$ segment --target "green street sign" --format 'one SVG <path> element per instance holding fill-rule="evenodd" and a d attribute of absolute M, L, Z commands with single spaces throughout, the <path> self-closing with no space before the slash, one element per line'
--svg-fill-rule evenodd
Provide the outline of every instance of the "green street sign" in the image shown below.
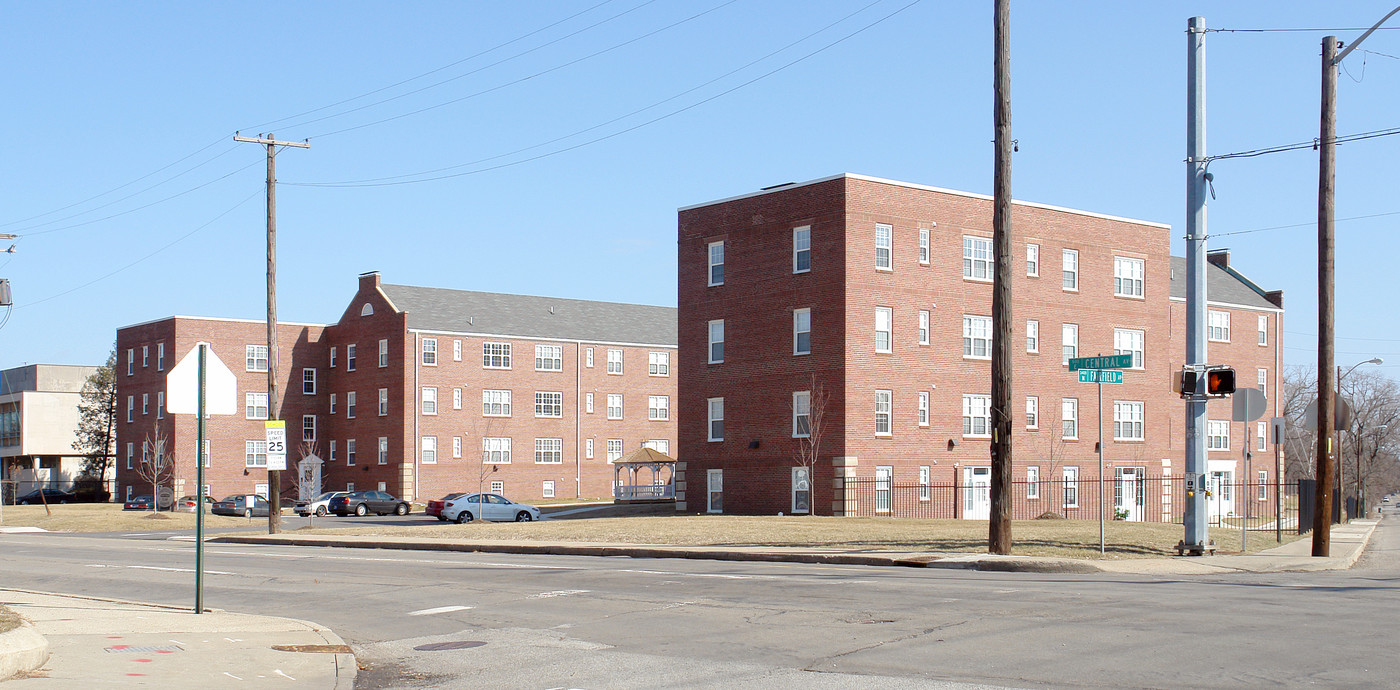
<path fill-rule="evenodd" d="M 1116 369 L 1131 368 L 1133 358 L 1131 354 L 1077 358 L 1070 358 L 1069 367 L 1072 372 L 1082 369 Z"/>
<path fill-rule="evenodd" d="M 1121 384 L 1123 379 L 1121 370 L 1082 369 L 1077 370 L 1079 383 L 1098 383 Z"/>

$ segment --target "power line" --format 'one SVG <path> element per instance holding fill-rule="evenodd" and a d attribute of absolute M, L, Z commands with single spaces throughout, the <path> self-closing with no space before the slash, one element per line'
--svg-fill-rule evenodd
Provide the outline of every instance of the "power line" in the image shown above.
<path fill-rule="evenodd" d="M 1270 28 L 1248 29 L 1230 29 L 1226 28 L 1212 29 L 1205 29 L 1205 33 L 1274 33 L 1297 32 L 1329 32 L 1356 31 L 1365 31 L 1373 27 L 1344 27 L 1340 28 Z M 1378 27 L 1374 30 L 1400 30 L 1400 27 Z"/>
<path fill-rule="evenodd" d="M 603 136 L 534 156 L 502 164 L 446 175 L 418 179 L 381 182 L 283 182 L 288 185 L 315 187 L 371 187 L 403 185 L 442 180 L 496 170 L 542 159 L 574 150 L 619 136 L 680 114 L 739 90 L 813 57 L 874 27 L 918 4 L 922 0 L 914 0 L 887 15 L 809 53 L 742 83 L 699 101 L 646 121 Z M 501 157 L 497 156 L 452 167 L 463 167 Z M 427 174 L 427 171 L 399 177 Z"/>
<path fill-rule="evenodd" d="M 1213 233 L 1209 236 L 1213 238 L 1234 235 L 1247 234 L 1282 229 L 1287 229 L 1303 227 L 1316 227 L 1316 220 L 1311 222 L 1277 226 L 1221 233 Z M 1335 219 L 1334 222 L 1339 222 L 1366 219 L 1396 215 L 1400 215 L 1400 211 L 1389 212 Z"/>
<path fill-rule="evenodd" d="M 1321 141 L 1317 138 L 1307 141 L 1226 154 L 1208 156 L 1203 160 L 1208 163 L 1218 160 L 1255 157 L 1269 154 L 1308 148 L 1316 149 Z M 1330 143 L 1342 143 L 1400 134 L 1400 127 L 1396 127 L 1337 137 Z"/>

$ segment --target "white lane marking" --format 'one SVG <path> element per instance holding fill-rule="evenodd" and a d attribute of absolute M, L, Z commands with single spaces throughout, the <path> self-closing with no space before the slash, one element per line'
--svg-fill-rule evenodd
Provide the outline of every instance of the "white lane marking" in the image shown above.
<path fill-rule="evenodd" d="M 289 679 L 295 681 L 296 679 L 290 676 L 279 669 L 275 669 L 274 672 L 276 674 Z"/>
<path fill-rule="evenodd" d="M 435 614 L 446 613 L 465 610 L 470 610 L 475 608 L 471 606 L 452 605 L 439 607 L 424 609 L 409 612 L 405 615 L 414 616 L 431 615 Z"/>
<path fill-rule="evenodd" d="M 589 593 L 589 590 L 557 590 L 528 596 L 527 599 L 540 599 L 574 595 L 579 594 Z"/>
<path fill-rule="evenodd" d="M 243 640 L 240 638 L 233 638 L 225 637 L 224 639 L 229 642 L 232 643 L 240 642 Z"/>
<path fill-rule="evenodd" d="M 95 568 L 123 568 L 149 570 L 168 572 L 193 573 L 196 569 L 134 565 L 92 564 L 86 564 L 86 567 Z M 236 573 L 224 571 L 211 570 L 205 569 L 204 574 L 232 575 L 236 575 Z"/>
<path fill-rule="evenodd" d="M 228 672 L 224 672 L 224 676 L 225 675 L 231 678 L 242 681 L 244 679 L 240 677 Z"/>
<path fill-rule="evenodd" d="M 643 574 L 665 575 L 672 576 L 705 577 L 728 579 L 748 580 L 752 579 L 763 580 L 780 579 L 775 576 L 753 575 L 714 574 L 708 573 L 691 573 L 651 570 L 627 569 L 619 569 L 615 572 L 627 572 Z"/>

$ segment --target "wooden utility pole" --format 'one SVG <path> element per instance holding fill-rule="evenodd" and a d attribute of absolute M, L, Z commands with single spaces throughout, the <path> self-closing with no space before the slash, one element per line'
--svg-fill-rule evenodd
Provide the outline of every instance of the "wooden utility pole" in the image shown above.
<path fill-rule="evenodd" d="M 1009 0 L 994 0 L 994 100 L 995 156 L 993 220 L 994 275 L 992 305 L 991 415 L 992 419 L 991 486 L 989 537 L 989 553 L 1010 554 L 1012 545 L 1010 516 L 1012 461 L 1012 378 L 1011 353 L 1012 329 L 1011 286 L 1012 277 L 1011 160 L 1013 145 L 1011 134 L 1009 45 Z"/>
<path fill-rule="evenodd" d="M 266 145 L 267 157 L 266 194 L 267 202 L 266 220 L 267 236 L 267 320 L 268 376 L 268 420 L 277 420 L 281 418 L 278 391 L 278 354 L 276 300 L 276 196 L 275 156 L 277 146 L 288 146 L 300 148 L 309 148 L 309 142 L 276 141 L 272 134 L 256 138 L 239 136 L 236 132 L 235 141 Z M 281 507 L 280 503 L 281 479 L 281 468 L 268 468 L 269 534 L 278 534 L 281 530 Z"/>
<path fill-rule="evenodd" d="M 1337 51 L 1338 43 L 1335 36 L 1326 36 L 1322 42 L 1321 117 L 1319 152 L 1318 233 L 1318 371 L 1316 476 L 1317 481 L 1311 555 L 1326 557 L 1330 551 L 1330 527 L 1333 509 L 1336 446 L 1334 437 L 1336 393 L 1334 339 L 1334 256 L 1335 252 L 1334 221 Z"/>

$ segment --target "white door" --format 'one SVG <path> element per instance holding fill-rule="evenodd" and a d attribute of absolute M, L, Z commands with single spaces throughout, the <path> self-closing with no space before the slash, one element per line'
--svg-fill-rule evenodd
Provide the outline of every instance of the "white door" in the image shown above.
<path fill-rule="evenodd" d="M 964 497 L 963 518 L 977 520 L 988 520 L 990 513 L 990 467 L 965 467 L 964 472 Z"/>
<path fill-rule="evenodd" d="M 806 514 L 811 512 L 811 485 L 809 468 L 803 467 L 794 467 L 792 471 L 791 485 L 792 489 L 792 497 L 791 510 L 793 514 Z"/>
<path fill-rule="evenodd" d="M 1115 514 L 1124 515 L 1123 519 L 1130 521 L 1139 521 L 1143 520 L 1144 496 L 1144 477 L 1142 468 L 1115 468 L 1114 500 Z"/>
<path fill-rule="evenodd" d="M 707 471 L 707 512 L 712 513 L 722 513 L 722 469 L 711 469 Z"/>
<path fill-rule="evenodd" d="M 1213 470 L 1208 473 L 1207 482 L 1207 509 L 1210 523 L 1219 524 L 1221 518 L 1234 515 L 1233 476 L 1233 471 Z"/>
<path fill-rule="evenodd" d="M 892 506 L 892 466 L 876 466 L 876 482 L 875 509 L 877 513 L 887 514 L 891 512 Z"/>

